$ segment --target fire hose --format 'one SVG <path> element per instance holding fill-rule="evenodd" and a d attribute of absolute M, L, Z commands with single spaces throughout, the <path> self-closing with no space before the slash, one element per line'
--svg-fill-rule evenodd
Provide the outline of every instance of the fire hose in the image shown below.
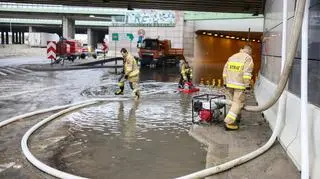
<path fill-rule="evenodd" d="M 40 114 L 63 109 L 62 111 L 58 112 L 39 122 L 28 130 L 24 135 L 21 141 L 21 145 L 22 151 L 25 156 L 29 161 L 31 163 L 36 167 L 41 170 L 51 175 L 59 178 L 78 179 L 85 179 L 84 177 L 78 176 L 58 170 L 45 164 L 36 158 L 30 151 L 28 147 L 28 139 L 38 128 L 62 115 L 67 113 L 87 106 L 101 103 L 105 102 L 116 101 L 126 101 L 132 98 L 108 98 L 106 99 L 94 99 L 67 105 L 62 106 L 58 106 L 50 108 L 39 110 L 21 115 L 10 118 L 6 120 L 0 122 L 0 128 L 21 119 L 33 116 Z M 168 92 L 168 90 L 161 90 L 159 91 L 145 93 L 144 96 L 149 95 L 161 93 Z"/>
<path fill-rule="evenodd" d="M 257 112 L 264 111 L 268 109 L 275 104 L 283 92 L 287 83 L 289 76 L 291 72 L 294 59 L 296 51 L 300 33 L 303 19 L 304 9 L 306 4 L 306 0 L 297 0 L 296 4 L 297 4 L 294 16 L 292 32 L 291 34 L 288 52 L 288 54 L 285 65 L 278 84 L 273 96 L 263 105 L 255 106 L 245 106 L 244 109 L 248 111 Z M 269 139 L 266 144 L 254 151 L 248 154 L 217 166 L 205 169 L 185 176 L 179 177 L 177 179 L 203 178 L 235 167 L 255 158 L 263 153 L 269 149 L 275 141 L 281 130 L 281 126 L 282 118 L 277 118 L 276 124 L 271 137 Z M 230 105 L 230 101 L 224 101 L 224 103 Z"/>

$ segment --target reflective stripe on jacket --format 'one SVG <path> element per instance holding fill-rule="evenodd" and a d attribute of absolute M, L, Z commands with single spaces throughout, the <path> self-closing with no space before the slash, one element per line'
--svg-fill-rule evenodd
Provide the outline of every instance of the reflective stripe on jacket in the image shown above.
<path fill-rule="evenodd" d="M 138 75 L 139 73 L 139 68 L 135 59 L 129 52 L 128 54 L 125 58 L 124 65 L 125 76 L 126 75 L 129 77 L 133 77 Z"/>
<path fill-rule="evenodd" d="M 185 78 L 187 75 L 188 74 L 189 74 L 191 78 L 192 76 L 192 69 L 184 62 L 183 62 L 180 67 L 180 71 L 181 75 Z"/>
<path fill-rule="evenodd" d="M 254 66 L 252 57 L 248 54 L 241 51 L 240 52 L 235 54 L 230 57 L 224 67 L 223 72 L 223 77 L 224 83 L 227 87 L 237 89 L 244 89 L 250 85 L 250 81 L 252 77 L 252 71 Z"/>

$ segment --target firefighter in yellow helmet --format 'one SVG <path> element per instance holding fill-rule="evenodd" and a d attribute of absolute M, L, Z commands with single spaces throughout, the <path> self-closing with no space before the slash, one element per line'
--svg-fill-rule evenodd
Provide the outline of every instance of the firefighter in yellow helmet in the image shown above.
<path fill-rule="evenodd" d="M 179 88 L 184 88 L 184 83 L 187 82 L 192 82 L 192 70 L 188 63 L 185 59 L 181 59 L 180 62 L 180 73 Z"/>
<path fill-rule="evenodd" d="M 245 45 L 240 51 L 240 52 L 235 54 L 230 57 L 224 67 L 223 74 L 224 85 L 226 86 L 230 93 L 232 97 L 232 104 L 230 109 L 225 119 L 224 118 L 225 126 L 226 130 L 235 130 L 240 129 L 236 121 L 239 117 L 241 110 L 244 105 L 246 96 L 245 94 L 245 90 L 250 88 L 250 81 L 252 77 L 252 72 L 254 66 L 252 56 L 251 58 L 252 51 L 251 46 Z"/>
<path fill-rule="evenodd" d="M 118 85 L 120 89 L 114 94 L 119 95 L 123 95 L 124 87 L 124 82 L 128 80 L 129 82 L 130 87 L 133 91 L 133 95 L 135 96 L 135 99 L 139 99 L 140 98 L 139 81 L 139 74 L 140 72 L 139 67 L 134 57 L 124 48 L 122 48 L 120 52 L 121 52 L 122 55 L 124 60 L 123 63 L 123 75 L 119 78 L 118 83 L 119 81 Z"/>

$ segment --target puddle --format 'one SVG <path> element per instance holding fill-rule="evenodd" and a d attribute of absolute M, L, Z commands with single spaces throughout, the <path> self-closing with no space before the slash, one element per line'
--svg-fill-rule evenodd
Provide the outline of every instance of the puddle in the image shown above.
<path fill-rule="evenodd" d="M 36 136 L 48 137 L 54 135 L 60 135 L 67 132 L 71 137 L 64 142 L 60 142 L 58 147 L 54 147 L 54 153 L 55 160 L 50 162 L 60 170 L 91 178 L 172 178 L 205 168 L 205 164 L 206 152 L 203 146 L 188 134 L 191 117 L 189 102 L 191 96 L 176 94 L 162 94 L 164 95 L 150 96 L 138 102 L 131 100 L 120 102 L 112 102 L 96 106 L 85 108 L 67 115 L 53 122 L 40 131 Z M 44 131 L 50 131 L 50 134 Z M 54 128 L 56 132 L 52 130 Z"/>

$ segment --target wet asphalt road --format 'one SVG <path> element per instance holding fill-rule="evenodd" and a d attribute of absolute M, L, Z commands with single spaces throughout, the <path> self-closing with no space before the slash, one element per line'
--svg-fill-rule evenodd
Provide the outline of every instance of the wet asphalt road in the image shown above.
<path fill-rule="evenodd" d="M 223 122 L 215 125 L 191 125 L 191 96 L 175 92 L 179 76 L 176 68 L 156 69 L 141 69 L 141 80 L 142 98 L 137 102 L 132 99 L 128 84 L 125 88 L 125 95 L 120 97 L 124 102 L 115 101 L 89 106 L 62 116 L 50 122 L 39 129 L 29 138 L 29 148 L 36 157 L 48 165 L 57 169 L 77 175 L 93 178 L 174 178 L 228 161 L 251 152 L 266 143 L 272 132 L 260 113 L 243 112 L 239 132 L 228 132 L 223 129 Z M 0 61 L 0 121 L 24 113 L 59 105 L 63 105 L 94 98 L 114 98 L 114 92 L 117 88 L 116 82 L 117 76 L 113 69 L 92 69 L 68 71 L 35 72 L 26 70 L 24 66 L 18 66 L 25 61 L 21 58 L 16 60 L 8 60 Z M 0 133 L 0 178 L 11 179 L 50 179 L 55 178 L 42 172 L 30 164 L 22 153 L 20 143 L 22 137 L 26 131 L 38 122 L 55 113 L 50 112 L 21 120 L 1 128 Z M 300 178 L 300 174 L 279 143 L 277 141 L 270 150 L 256 159 L 222 173 L 208 177 L 214 179 L 237 178 Z M 194 67 L 194 76 L 195 82 L 203 77 L 205 81 L 220 77 L 219 65 Z M 200 93 L 221 93 L 222 88 L 201 87 Z M 248 102 L 251 106 L 256 104 L 254 97 L 248 92 Z M 44 63 L 33 58 L 29 63 Z M 211 78 L 206 79 L 209 72 Z M 205 146 L 195 140 L 201 141 Z"/>
<path fill-rule="evenodd" d="M 120 102 L 116 101 L 88 107 L 66 115 L 51 122 L 33 135 L 30 141 L 30 147 L 35 156 L 51 166 L 77 175 L 93 178 L 171 178 L 183 175 L 192 171 L 196 171 L 204 168 L 206 153 L 204 146 L 188 135 L 191 118 L 190 106 L 191 96 L 177 93 L 175 92 L 179 76 L 177 68 L 155 70 L 147 69 L 141 71 L 141 81 L 142 97 L 138 102 L 131 99 L 131 92 L 127 84 L 124 97 L 128 97 L 128 101 Z M 89 69 L 85 70 L 19 73 L 0 77 L 0 122 L 11 117 L 40 109 L 77 102 L 92 98 L 106 98 L 115 97 L 113 94 L 117 88 L 116 82 L 117 76 L 112 69 Z M 0 164 L 14 163 L 21 166 L 28 165 L 18 148 L 12 155 L 21 154 L 15 157 L 7 157 L 10 153 L 10 145 L 21 146 L 9 143 L 6 139 L 11 139 L 16 133 L 19 137 L 24 133 L 19 130 L 21 122 L 25 129 L 45 117 L 40 115 L 26 124 L 19 121 L 0 131 L 2 137 L 1 146 Z M 5 170 L 0 172 L 0 176 L 7 178 L 42 178 L 42 173 L 33 167 L 31 172 Z M 158 91 L 163 91 L 158 94 L 146 95 Z"/>
<path fill-rule="evenodd" d="M 30 57 L 27 56 L 23 57 L 9 57 L 0 59 L 0 66 L 16 66 L 28 64 L 44 64 L 48 63 L 48 59 L 42 56 L 34 56 Z"/>

